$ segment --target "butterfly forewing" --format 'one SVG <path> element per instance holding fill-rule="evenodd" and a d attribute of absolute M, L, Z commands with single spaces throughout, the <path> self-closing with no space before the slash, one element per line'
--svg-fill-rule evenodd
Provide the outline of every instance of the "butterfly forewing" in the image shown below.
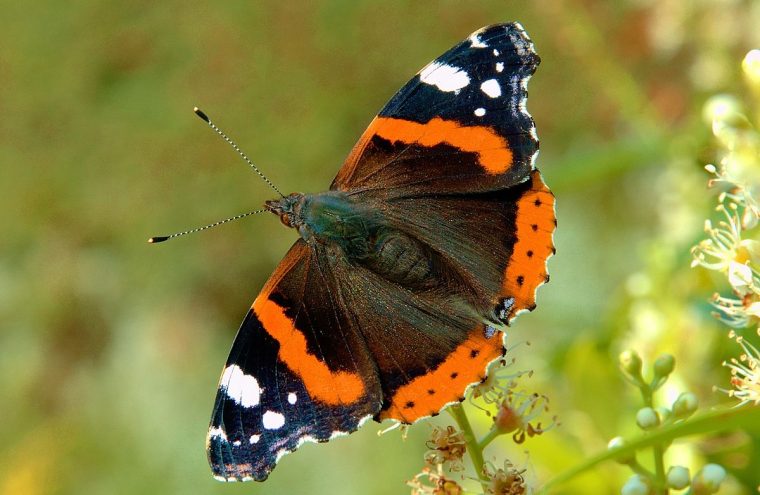
<path fill-rule="evenodd" d="M 532 43 L 518 23 L 486 27 L 476 32 L 424 68 L 395 95 L 372 122 L 352 151 L 333 183 L 332 188 L 344 190 L 373 190 L 384 196 L 493 190 L 508 187 L 526 180 L 538 150 L 538 141 L 533 120 L 526 110 L 528 80 L 540 62 Z"/>
<path fill-rule="evenodd" d="M 265 480 L 281 456 L 294 450 L 306 441 L 320 442 L 355 431 L 362 422 L 377 413 L 382 403 L 374 366 L 364 343 L 350 323 L 334 306 L 332 286 L 334 282 L 323 270 L 311 249 L 300 239 L 285 257 L 249 311 L 236 337 L 221 379 L 207 439 L 208 457 L 215 475 L 222 480 Z"/>

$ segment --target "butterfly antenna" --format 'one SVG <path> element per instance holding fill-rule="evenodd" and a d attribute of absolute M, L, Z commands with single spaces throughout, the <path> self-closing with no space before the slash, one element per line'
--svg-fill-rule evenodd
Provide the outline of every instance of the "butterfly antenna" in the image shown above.
<path fill-rule="evenodd" d="M 265 208 L 241 214 L 222 220 L 213 223 L 208 225 L 173 234 L 165 236 L 156 236 L 148 239 L 148 243 L 153 243 L 151 244 L 159 243 L 178 237 L 202 231 L 208 229 L 236 220 L 252 215 L 262 213 L 268 211 Z"/>
<path fill-rule="evenodd" d="M 210 119 L 206 114 L 197 107 L 194 107 L 194 113 L 205 122 L 232 147 L 265 182 L 284 199 L 285 196 L 252 162 L 242 150 L 214 123 Z"/>

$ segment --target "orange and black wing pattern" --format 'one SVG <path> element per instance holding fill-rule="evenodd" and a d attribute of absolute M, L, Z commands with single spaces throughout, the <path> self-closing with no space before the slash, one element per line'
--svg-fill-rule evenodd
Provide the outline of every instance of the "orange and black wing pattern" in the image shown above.
<path fill-rule="evenodd" d="M 334 282 L 319 264 L 312 249 L 300 239 L 290 250 L 253 304 L 240 327 L 221 377 L 207 438 L 207 453 L 215 478 L 226 481 L 265 480 L 280 458 L 306 442 L 323 442 L 352 432 L 379 411 L 382 400 L 374 364 L 363 341 L 347 318 L 338 312 L 330 288 Z"/>
<path fill-rule="evenodd" d="M 534 121 L 527 111 L 527 83 L 540 61 L 531 41 L 518 23 L 482 28 L 426 66 L 399 91 L 379 113 L 361 137 L 330 188 L 352 192 L 372 192 L 387 197 L 416 194 L 485 191 L 505 188 L 527 180 L 538 150 Z"/>
<path fill-rule="evenodd" d="M 447 315 L 448 319 L 428 317 L 408 318 L 411 313 L 406 303 L 388 302 L 388 309 L 368 320 L 371 330 L 363 333 L 377 363 L 384 396 L 383 410 L 378 417 L 409 423 L 436 413 L 446 404 L 461 400 L 468 386 L 483 379 L 488 365 L 504 354 L 503 330 L 519 312 L 534 310 L 537 288 L 549 280 L 546 261 L 554 252 L 552 237 L 555 228 L 554 197 L 545 185 L 538 171 L 533 171 L 527 181 L 507 189 L 489 192 L 399 199 L 384 206 L 384 217 L 394 229 L 424 245 L 430 250 L 440 285 L 429 291 L 406 291 L 401 299 L 408 301 L 418 297 L 428 300 L 428 310 L 422 314 Z M 395 293 L 401 296 L 402 290 L 397 288 Z M 378 359 L 385 354 L 389 359 Z"/>

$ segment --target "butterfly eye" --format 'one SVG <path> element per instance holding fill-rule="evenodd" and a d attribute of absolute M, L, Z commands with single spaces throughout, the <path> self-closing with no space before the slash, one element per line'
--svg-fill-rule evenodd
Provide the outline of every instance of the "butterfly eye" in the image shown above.
<path fill-rule="evenodd" d="M 284 213 L 280 215 L 280 219 L 283 224 L 288 227 L 292 227 L 291 218 L 289 214 Z"/>

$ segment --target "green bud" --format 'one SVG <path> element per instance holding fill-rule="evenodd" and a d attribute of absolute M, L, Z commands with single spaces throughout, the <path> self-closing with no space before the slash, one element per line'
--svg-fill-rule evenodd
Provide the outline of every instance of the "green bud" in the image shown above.
<path fill-rule="evenodd" d="M 687 487 L 690 482 L 690 474 L 688 468 L 681 466 L 671 466 L 668 471 L 666 477 L 668 487 L 677 490 L 681 490 Z"/>
<path fill-rule="evenodd" d="M 659 407 L 655 408 L 655 410 L 658 415 L 660 419 L 660 424 L 664 423 L 669 420 L 672 415 L 672 411 L 669 409 L 665 407 Z"/>
<path fill-rule="evenodd" d="M 613 438 L 609 441 L 607 446 L 609 450 L 613 450 L 625 447 L 627 443 L 623 437 L 618 436 Z M 635 452 L 625 457 L 616 458 L 616 462 L 623 464 L 629 464 L 635 460 Z"/>
<path fill-rule="evenodd" d="M 673 372 L 675 365 L 675 358 L 670 354 L 663 354 L 656 359 L 653 366 L 654 373 L 656 378 L 664 378 L 668 376 Z"/>
<path fill-rule="evenodd" d="M 698 409 L 698 400 L 695 394 L 689 392 L 685 392 L 680 394 L 672 406 L 672 412 L 676 419 L 685 419 L 692 415 Z"/>
<path fill-rule="evenodd" d="M 611 450 L 624 447 L 627 443 L 623 437 L 619 436 L 612 438 L 608 443 L 608 449 Z"/>
<path fill-rule="evenodd" d="M 649 487 L 648 482 L 643 476 L 637 474 L 630 477 L 621 489 L 621 495 L 648 495 L 649 491 Z"/>
<path fill-rule="evenodd" d="M 635 378 L 641 378 L 642 361 L 639 355 L 633 350 L 626 350 L 619 355 L 619 362 L 623 371 Z"/>
<path fill-rule="evenodd" d="M 726 476 L 726 472 L 724 468 L 717 464 L 707 464 L 697 473 L 692 481 L 692 492 L 696 495 L 710 495 L 716 493 L 719 489 Z"/>
<path fill-rule="evenodd" d="M 660 425 L 660 419 L 658 415 L 655 410 L 650 407 L 644 407 L 639 410 L 636 415 L 636 422 L 639 427 L 645 431 L 653 429 Z"/>

